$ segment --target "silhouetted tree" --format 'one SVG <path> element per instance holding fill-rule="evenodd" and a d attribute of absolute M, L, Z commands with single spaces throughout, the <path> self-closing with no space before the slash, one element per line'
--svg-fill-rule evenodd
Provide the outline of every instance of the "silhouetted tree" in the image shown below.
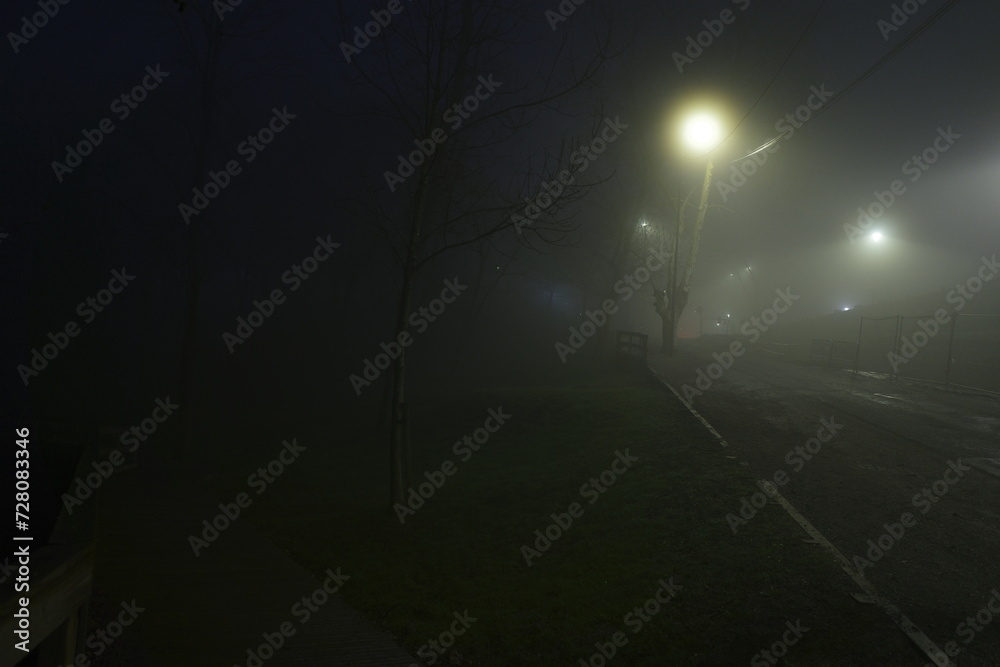
<path fill-rule="evenodd" d="M 588 89 L 609 54 L 611 22 L 601 19 L 603 36 L 595 33 L 593 46 L 585 48 L 570 38 L 591 24 L 582 15 L 600 10 L 599 3 L 576 9 L 574 15 L 551 18 L 531 3 L 514 0 L 474 3 L 432 0 L 402 4 L 399 14 L 381 16 L 382 25 L 371 38 L 355 29 L 377 19 L 368 13 L 352 15 L 343 2 L 338 5 L 339 40 L 329 46 L 342 66 L 345 60 L 355 74 L 357 111 L 343 116 L 376 114 L 386 121 L 386 134 L 401 141 L 402 152 L 381 175 L 380 188 L 349 204 L 370 224 L 377 226 L 393 257 L 399 286 L 394 335 L 409 333 L 415 283 L 422 271 L 445 254 L 490 240 L 534 246 L 569 242 L 575 225 L 567 208 L 587 190 L 580 177 L 568 184 L 559 184 L 559 173 L 572 171 L 568 161 L 576 144 L 566 136 L 539 150 L 530 145 L 531 137 L 552 129 L 554 115 L 558 135 L 564 118 L 580 115 L 568 103 L 595 104 Z M 406 438 L 407 353 L 404 347 L 393 363 L 389 443 L 391 504 L 402 503 L 410 484 Z M 549 183 L 547 206 L 536 201 L 537 211 L 525 206 L 524 199 L 536 200 Z"/>

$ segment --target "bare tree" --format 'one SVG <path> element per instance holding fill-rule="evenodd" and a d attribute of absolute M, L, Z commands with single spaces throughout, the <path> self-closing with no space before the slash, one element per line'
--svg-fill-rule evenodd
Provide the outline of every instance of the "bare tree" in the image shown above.
<path fill-rule="evenodd" d="M 210 160 L 219 148 L 224 135 L 220 130 L 225 110 L 221 100 L 241 83 L 235 80 L 235 67 L 253 61 L 255 74 L 289 65 L 291 60 L 273 55 L 255 56 L 239 63 L 227 62 L 224 56 L 240 38 L 259 37 L 280 20 L 278 12 L 265 1 L 247 3 L 237 11 L 236 6 L 211 0 L 160 0 L 161 9 L 172 23 L 184 46 L 187 60 L 194 69 L 198 83 L 192 117 L 177 112 L 173 119 L 185 129 L 190 140 L 189 153 L 182 152 L 184 178 L 176 179 L 173 171 L 164 168 L 179 199 L 187 202 L 192 188 L 203 187 L 207 179 Z M 196 370 L 199 366 L 198 349 L 201 332 L 200 320 L 202 295 L 207 275 L 212 269 L 205 241 L 208 230 L 219 222 L 209 208 L 189 217 L 180 233 L 168 231 L 165 238 L 177 240 L 176 265 L 183 284 L 183 308 L 178 377 L 179 403 L 185 407 L 181 412 L 182 436 L 179 453 L 189 452 L 193 448 L 200 397 L 197 393 Z M 171 155 L 177 154 L 176 147 L 171 147 Z M 162 165 L 162 157 L 156 156 L 157 162 Z M 240 274 L 251 278 L 244 270 Z M 171 222 L 181 223 L 176 217 Z"/>
<path fill-rule="evenodd" d="M 353 203 L 379 231 L 393 257 L 399 289 L 394 329 L 397 336 L 408 332 L 415 284 L 423 269 L 451 251 L 473 247 L 489 239 L 532 246 L 572 242 L 575 225 L 570 206 L 586 193 L 588 184 L 569 166 L 575 143 L 567 136 L 551 147 L 536 150 L 529 141 L 547 126 L 580 115 L 569 104 L 586 102 L 603 62 L 610 56 L 611 21 L 606 21 L 591 47 L 583 48 L 571 38 L 588 20 L 576 14 L 549 30 L 544 13 L 530 3 L 514 0 L 474 3 L 431 0 L 405 5 L 377 37 L 366 41 L 351 30 L 371 19 L 366 13 L 353 20 L 341 2 L 337 16 L 343 41 L 330 45 L 336 59 L 349 60 L 359 95 L 352 100 L 361 106 L 355 115 L 378 116 L 387 122 L 388 131 L 407 143 L 393 171 L 380 171 L 387 187 L 371 193 L 367 204 Z M 393 363 L 389 443 L 391 504 L 402 503 L 410 483 L 406 437 L 407 354 L 404 347 Z M 538 198 L 547 183 L 548 204 L 529 211 L 523 200 Z M 479 104 L 460 106 L 469 99 L 479 99 Z"/>
<path fill-rule="evenodd" d="M 709 206 L 707 192 L 709 176 L 703 182 L 698 205 L 692 203 L 693 191 L 683 198 L 670 194 L 668 188 L 660 184 L 667 180 L 653 160 L 631 180 L 627 200 L 633 204 L 625 208 L 616 229 L 613 251 L 608 258 L 615 270 L 615 280 L 646 260 L 654 250 L 668 257 L 667 264 L 651 276 L 652 306 L 661 321 L 662 353 L 670 356 L 674 355 L 677 329 L 682 315 L 688 304 L 690 289 L 698 252 L 701 233 Z"/>

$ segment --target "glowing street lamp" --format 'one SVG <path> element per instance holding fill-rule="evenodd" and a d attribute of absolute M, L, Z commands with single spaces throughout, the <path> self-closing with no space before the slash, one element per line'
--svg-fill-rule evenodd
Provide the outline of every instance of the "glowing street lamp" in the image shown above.
<path fill-rule="evenodd" d="M 687 118 L 683 126 L 682 133 L 685 144 L 691 149 L 700 153 L 708 153 L 718 145 L 722 135 L 721 126 L 715 117 L 705 112 L 698 112 Z"/>

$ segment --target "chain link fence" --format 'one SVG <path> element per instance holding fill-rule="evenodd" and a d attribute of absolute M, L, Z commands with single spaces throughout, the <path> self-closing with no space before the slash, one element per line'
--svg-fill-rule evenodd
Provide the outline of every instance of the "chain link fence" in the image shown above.
<path fill-rule="evenodd" d="M 946 379 L 946 383 L 964 387 L 984 389 L 994 392 L 1000 392 L 1000 315 L 962 315 L 957 318 L 954 327 L 954 336 Z"/>
<path fill-rule="evenodd" d="M 884 374 L 888 376 L 1000 393 L 1000 315 L 960 314 L 952 313 L 942 325 L 934 316 L 873 318 L 862 317 L 855 351 L 854 370 Z M 833 348 L 839 344 L 843 350 L 849 341 L 813 341 L 813 359 L 827 352 L 833 360 Z"/>
<path fill-rule="evenodd" d="M 828 339 L 814 339 L 811 344 L 810 351 L 810 361 L 814 363 L 824 363 L 828 366 L 843 367 L 852 367 L 857 355 L 857 342 Z"/>
<path fill-rule="evenodd" d="M 875 318 L 862 317 L 859 330 L 854 367 L 855 371 L 861 370 L 892 375 L 894 370 L 890 362 L 890 354 L 895 351 L 898 338 L 899 317 L 897 317 Z"/>

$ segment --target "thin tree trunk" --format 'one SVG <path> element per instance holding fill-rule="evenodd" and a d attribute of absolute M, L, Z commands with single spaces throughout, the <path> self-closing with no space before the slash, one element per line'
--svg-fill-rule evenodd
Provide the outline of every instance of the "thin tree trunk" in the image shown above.
<path fill-rule="evenodd" d="M 407 435 L 407 410 L 405 404 L 405 389 L 407 358 L 407 348 L 401 345 L 399 355 L 393 365 L 392 414 L 390 429 L 389 457 L 390 471 L 390 506 L 397 504 L 404 504 L 406 491 L 410 486 L 411 476 L 408 464 L 409 458 Z M 421 241 L 421 230 L 426 190 L 426 183 L 421 183 L 416 194 L 413 211 L 411 233 L 403 276 L 396 327 L 396 341 L 401 333 L 408 332 L 409 327 L 407 319 L 409 314 Z"/>
<path fill-rule="evenodd" d="M 195 381 L 196 353 L 198 334 L 198 316 L 201 288 L 197 267 L 188 268 L 190 274 L 185 282 L 184 324 L 181 340 L 181 349 L 179 367 L 179 404 L 181 408 L 181 439 L 176 452 L 179 459 L 192 453 L 194 448 L 196 404 L 198 399 L 195 395 Z"/>
<path fill-rule="evenodd" d="M 461 327 L 462 331 L 455 346 L 455 351 L 449 376 L 453 382 L 456 378 L 462 356 L 472 336 L 474 327 L 493 289 L 487 289 L 484 297 L 480 301 L 479 294 L 484 279 L 487 263 L 487 257 L 482 248 L 477 278 L 471 285 L 471 292 L 467 298 L 473 303 L 472 311 Z"/>
<path fill-rule="evenodd" d="M 187 230 L 185 298 L 183 331 L 181 341 L 179 369 L 179 387 L 182 427 L 182 438 L 178 448 L 178 456 L 193 454 L 196 428 L 197 401 L 201 398 L 196 393 L 196 380 L 199 307 L 204 273 L 201 252 L 201 231 L 206 225 L 206 213 L 202 212 Z M 213 129 L 215 106 L 214 96 L 218 63 L 221 52 L 221 39 L 217 25 L 209 26 L 206 63 L 202 75 L 200 121 L 198 139 L 195 148 L 195 161 L 192 181 L 196 188 L 204 178 Z"/>

